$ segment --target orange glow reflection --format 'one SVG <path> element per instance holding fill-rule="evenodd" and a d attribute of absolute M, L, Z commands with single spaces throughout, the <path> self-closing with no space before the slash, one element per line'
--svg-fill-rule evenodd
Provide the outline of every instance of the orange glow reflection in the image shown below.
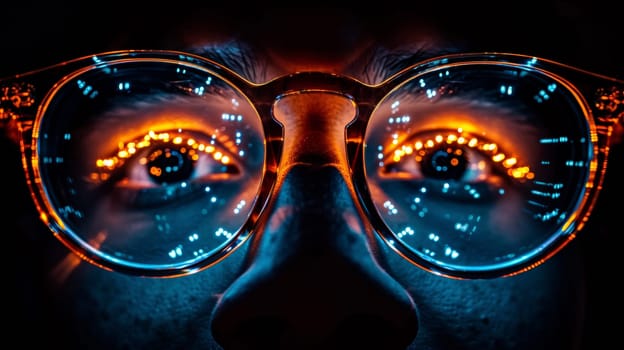
<path fill-rule="evenodd" d="M 413 156 L 417 162 L 421 162 L 429 149 L 436 148 L 446 145 L 458 145 L 477 150 L 482 154 L 488 157 L 495 163 L 499 163 L 507 170 L 507 174 L 516 179 L 533 179 L 535 175 L 527 165 L 518 165 L 518 158 L 501 150 L 498 144 L 481 138 L 464 131 L 460 127 L 456 132 L 452 131 L 446 133 L 446 135 L 439 133 L 432 137 L 405 140 L 403 144 L 398 145 L 395 137 L 391 142 L 397 146 L 390 156 L 391 162 L 397 163 L 407 156 Z M 458 149 L 454 152 L 459 156 L 462 150 Z"/>
<path fill-rule="evenodd" d="M 126 160 L 143 149 L 150 147 L 155 143 L 162 145 L 172 144 L 178 148 L 181 153 L 187 154 L 191 159 L 196 160 L 199 158 L 199 153 L 203 153 L 211 155 L 214 160 L 222 164 L 227 165 L 231 161 L 230 157 L 216 150 L 215 146 L 199 142 L 191 137 L 186 137 L 178 135 L 173 136 L 168 132 L 156 132 L 150 129 L 144 136 L 129 142 L 119 142 L 116 154 L 108 158 L 101 158 L 96 160 L 96 166 L 100 172 L 90 173 L 90 179 L 96 181 L 106 181 L 110 176 L 110 172 L 122 166 Z M 216 139 L 227 145 L 233 146 L 233 142 L 226 135 L 222 135 Z M 139 164 L 146 164 L 149 160 L 145 157 L 139 160 Z M 153 152 L 152 157 L 157 154 Z"/>

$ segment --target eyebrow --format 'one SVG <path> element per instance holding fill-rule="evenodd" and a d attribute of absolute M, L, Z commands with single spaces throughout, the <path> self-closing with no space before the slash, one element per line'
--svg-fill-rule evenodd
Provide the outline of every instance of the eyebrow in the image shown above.
<path fill-rule="evenodd" d="M 424 44 L 420 44 L 398 49 L 389 49 L 379 46 L 368 49 L 357 59 L 348 66 L 343 73 L 369 84 L 379 83 L 403 69 L 429 58 L 430 58 L 458 51 L 447 48 L 442 48 Z M 234 71 L 249 80 L 258 83 L 274 78 L 269 76 L 271 62 L 258 50 L 238 40 L 233 40 L 227 42 L 191 47 L 186 50 L 190 52 L 212 60 Z"/>
<path fill-rule="evenodd" d="M 396 49 L 390 49 L 380 46 L 375 46 L 359 58 L 349 70 L 348 73 L 361 80 L 366 83 L 372 84 L 379 83 L 400 71 L 427 59 L 458 51 L 440 47 L 428 45 L 424 43 Z"/>
<path fill-rule="evenodd" d="M 214 61 L 234 71 L 249 80 L 255 82 L 260 82 L 268 80 L 269 61 L 262 55 L 248 45 L 236 40 L 232 40 L 224 43 L 197 46 L 189 47 L 186 51 L 196 54 Z"/>

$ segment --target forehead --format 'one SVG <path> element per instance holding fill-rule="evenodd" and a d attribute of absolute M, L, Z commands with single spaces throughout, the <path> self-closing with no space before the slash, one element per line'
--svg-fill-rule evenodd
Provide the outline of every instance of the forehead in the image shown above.
<path fill-rule="evenodd" d="M 377 4 L 373 7 L 347 8 L 320 8 L 218 7 L 184 5 L 129 9 L 114 4 L 98 10 L 98 14 L 63 8 L 46 8 L 12 9 L 9 3 L 6 13 L 23 14 L 3 18 L 4 28 L 19 28 L 19 35 L 6 35 L 2 51 L 12 53 L 4 56 L 0 76 L 28 70 L 89 54 L 122 49 L 184 49 L 190 46 L 222 42 L 234 39 L 248 43 L 258 50 L 265 52 L 273 63 L 291 70 L 293 66 L 316 70 L 329 67 L 336 71 L 360 57 L 362 52 L 375 46 L 390 50 L 423 44 L 466 51 L 503 51 L 536 55 L 560 60 L 589 69 L 602 70 L 612 62 L 614 66 L 620 56 L 614 52 L 618 46 L 607 43 L 619 30 L 608 30 L 617 22 L 582 7 L 571 7 L 560 1 L 529 1 L 515 8 L 493 2 L 483 9 L 473 8 L 472 2 L 449 4 L 445 2 L 424 2 L 413 8 Z"/>

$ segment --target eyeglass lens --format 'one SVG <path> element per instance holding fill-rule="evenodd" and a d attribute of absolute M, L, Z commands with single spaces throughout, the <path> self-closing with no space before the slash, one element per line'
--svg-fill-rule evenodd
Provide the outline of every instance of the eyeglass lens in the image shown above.
<path fill-rule="evenodd" d="M 236 236 L 248 219 L 260 191 L 265 165 L 265 138 L 262 122 L 252 103 L 233 85 L 201 67 L 175 62 L 137 60 L 89 68 L 74 74 L 53 90 L 38 125 L 37 155 L 45 195 L 61 229 L 93 253 L 122 265 L 152 268 L 181 268 L 216 254 Z M 524 66 L 465 64 L 431 70 L 414 76 L 391 92 L 374 109 L 364 135 L 364 166 L 367 190 L 390 245 L 400 245 L 415 258 L 452 269 L 485 270 L 518 263 L 538 253 L 544 245 L 566 231 L 583 194 L 592 155 L 589 124 L 576 97 L 565 84 L 548 75 Z"/>

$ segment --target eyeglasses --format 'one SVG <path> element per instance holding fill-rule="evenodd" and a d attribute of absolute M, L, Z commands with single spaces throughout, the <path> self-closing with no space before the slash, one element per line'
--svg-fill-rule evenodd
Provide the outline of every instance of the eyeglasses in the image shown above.
<path fill-rule="evenodd" d="M 376 232 L 393 250 L 423 269 L 452 278 L 490 278 L 517 274 L 539 265 L 566 245 L 582 227 L 591 212 L 605 173 L 612 129 L 623 117 L 624 82 L 543 59 L 521 55 L 485 53 L 449 55 L 427 60 L 399 72 L 379 84 L 369 85 L 348 77 L 316 72 L 297 73 L 256 85 L 218 63 L 188 53 L 165 51 L 119 51 L 84 57 L 0 81 L 0 119 L 4 128 L 20 142 L 26 178 L 42 220 L 68 248 L 89 262 L 106 269 L 144 276 L 178 276 L 198 271 L 219 262 L 251 236 L 272 194 L 282 151 L 283 129 L 271 112 L 276 102 L 289 94 L 313 91 L 339 94 L 353 101 L 358 114 L 345 128 L 345 149 L 358 199 Z"/>

